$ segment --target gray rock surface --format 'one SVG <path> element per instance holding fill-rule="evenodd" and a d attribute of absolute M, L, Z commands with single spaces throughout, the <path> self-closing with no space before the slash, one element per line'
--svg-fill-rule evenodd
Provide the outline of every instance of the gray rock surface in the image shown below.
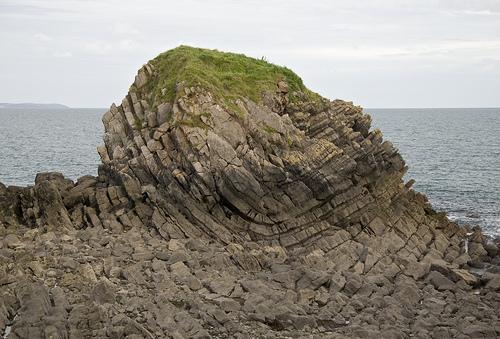
<path fill-rule="evenodd" d="M 276 92 L 264 93 L 261 103 L 243 97 L 237 101 L 238 113 L 222 104 L 215 94 L 198 87 L 179 87 L 172 102 L 154 102 L 149 84 L 163 76 L 152 61 L 141 68 L 129 93 L 119 107 L 113 104 L 103 118 L 105 128 L 104 145 L 98 148 L 102 161 L 98 177 L 85 176 L 74 182 L 57 173 L 38 174 L 34 187 L 0 187 L 0 332 L 9 331 L 8 338 L 369 338 L 492 338 L 500 336 L 500 275 L 498 243 L 489 242 L 477 228 L 470 237 L 468 231 L 433 210 L 426 197 L 404 184 L 405 162 L 389 141 L 384 141 L 380 130 L 370 130 L 370 118 L 360 107 L 341 100 L 310 101 L 303 93 L 295 93 L 283 79 L 276 83 Z"/>

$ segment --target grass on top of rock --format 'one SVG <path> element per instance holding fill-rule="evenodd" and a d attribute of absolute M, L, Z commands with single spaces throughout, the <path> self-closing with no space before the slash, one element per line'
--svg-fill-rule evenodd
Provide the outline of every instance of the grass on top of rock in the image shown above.
<path fill-rule="evenodd" d="M 229 53 L 186 46 L 180 46 L 163 53 L 151 61 L 158 73 L 149 83 L 149 89 L 153 95 L 154 102 L 158 103 L 167 101 L 173 102 L 176 95 L 176 85 L 181 82 L 187 87 L 198 86 L 209 91 L 218 99 L 222 99 L 227 108 L 236 109 L 235 100 L 239 98 L 245 97 L 257 102 L 261 102 L 263 91 L 276 91 L 278 80 L 284 80 L 288 84 L 290 92 L 302 92 L 312 99 L 320 96 L 308 90 L 304 85 L 301 78 L 288 68 L 272 64 L 264 60 L 248 57 L 242 54 Z"/>

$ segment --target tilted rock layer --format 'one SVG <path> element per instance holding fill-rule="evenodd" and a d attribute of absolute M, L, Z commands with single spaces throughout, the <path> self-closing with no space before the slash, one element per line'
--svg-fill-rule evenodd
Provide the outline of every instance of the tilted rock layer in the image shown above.
<path fill-rule="evenodd" d="M 182 46 L 165 53 L 143 66 L 120 106 L 113 105 L 103 118 L 105 128 L 104 145 L 98 148 L 102 161 L 98 177 L 84 176 L 75 183 L 56 173 L 38 174 L 34 187 L 0 187 L 0 330 L 9 338 L 247 338 L 257 337 L 366 338 L 449 338 L 493 338 L 500 335 L 500 284 L 498 247 L 484 238 L 478 228 L 472 232 L 449 221 L 444 215 L 434 211 L 424 196 L 402 181 L 407 167 L 392 143 L 383 140 L 380 130 L 370 130 L 371 119 L 360 107 L 341 100 L 329 101 L 306 89 L 300 79 L 290 70 L 244 56 Z"/>

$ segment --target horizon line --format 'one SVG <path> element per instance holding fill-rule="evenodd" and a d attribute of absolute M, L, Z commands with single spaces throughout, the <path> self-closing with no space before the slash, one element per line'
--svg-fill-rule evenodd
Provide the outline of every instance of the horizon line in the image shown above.
<path fill-rule="evenodd" d="M 433 107 L 429 106 L 423 107 L 418 107 L 414 106 L 408 107 L 371 107 L 359 105 L 353 104 L 361 107 L 365 110 L 374 109 L 410 109 L 500 109 L 500 105 L 498 106 L 445 106 Z M 0 106 L 2 104 L 21 105 L 25 104 L 30 105 L 30 104 L 39 105 L 61 105 L 66 107 L 57 109 L 108 109 L 112 105 L 104 106 L 90 106 L 84 107 L 72 106 L 55 102 L 45 103 L 41 103 L 31 102 L 27 101 L 27 102 L 14 103 L 10 102 L 0 102 Z M 6 107 L 0 107 L 5 109 Z M 44 109 L 42 106 L 40 109 Z M 30 109 L 35 109 L 34 107 Z"/>
<path fill-rule="evenodd" d="M 474 106 L 467 107 L 463 106 L 459 107 L 447 107 L 444 106 L 440 107 L 361 107 L 364 109 L 500 109 L 500 106 Z"/>
<path fill-rule="evenodd" d="M 459 107 L 448 106 L 438 107 L 369 107 L 361 106 L 364 110 L 369 109 L 500 109 L 500 106 L 473 106 L 467 107 L 463 106 Z M 90 107 L 78 107 L 68 106 L 68 108 L 77 109 L 99 109 L 103 108 L 108 109 L 110 108 L 103 107 L 96 107 L 98 106 Z"/>

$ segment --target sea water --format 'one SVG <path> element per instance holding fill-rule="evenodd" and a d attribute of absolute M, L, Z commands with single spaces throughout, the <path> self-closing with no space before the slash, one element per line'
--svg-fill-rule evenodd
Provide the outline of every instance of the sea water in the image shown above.
<path fill-rule="evenodd" d="M 100 120 L 106 109 L 59 109 L 55 110 L 35 109 L 0 109 L 0 181 L 6 185 L 19 185 L 23 186 L 34 183 L 36 173 L 41 172 L 54 171 L 61 172 L 67 177 L 74 179 L 87 174 L 96 175 L 100 159 L 96 150 L 97 146 L 102 143 L 103 126 Z"/>
<path fill-rule="evenodd" d="M 414 189 L 426 194 L 436 210 L 446 211 L 450 218 L 462 223 L 482 226 L 489 234 L 500 234 L 500 108 L 466 108 L 454 109 L 365 109 L 373 118 L 372 126 L 381 129 L 385 139 L 389 140 L 399 149 L 409 168 L 406 179 L 416 179 Z"/>

